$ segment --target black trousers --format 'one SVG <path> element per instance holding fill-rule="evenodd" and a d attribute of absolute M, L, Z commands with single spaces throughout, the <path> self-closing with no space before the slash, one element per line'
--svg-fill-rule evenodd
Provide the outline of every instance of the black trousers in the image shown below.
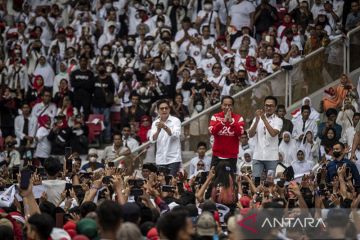
<path fill-rule="evenodd" d="M 227 166 L 231 168 L 232 173 L 235 174 L 237 173 L 237 169 L 236 164 L 237 164 L 237 160 L 236 158 L 222 159 L 218 158 L 217 156 L 213 156 L 212 159 L 211 163 L 211 167 L 215 166 L 214 167 L 216 168 L 219 163 L 222 162 Z"/>

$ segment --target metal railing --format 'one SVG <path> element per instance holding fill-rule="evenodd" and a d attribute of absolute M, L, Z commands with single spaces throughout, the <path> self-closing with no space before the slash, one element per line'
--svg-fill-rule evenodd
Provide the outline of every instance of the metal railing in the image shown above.
<path fill-rule="evenodd" d="M 322 88 L 332 82 L 338 80 L 343 73 L 349 74 L 356 69 L 360 68 L 360 58 L 357 57 L 360 52 L 360 26 L 350 31 L 349 31 L 346 38 L 340 37 L 334 40 L 325 47 L 321 47 L 310 53 L 304 57 L 294 65 L 292 70 L 287 70 L 281 69 L 251 86 L 233 95 L 235 102 L 234 112 L 241 114 L 248 124 L 253 119 L 255 110 L 261 107 L 263 98 L 268 95 L 273 95 L 277 97 L 280 103 L 284 104 L 287 108 L 298 101 Z M 182 123 L 183 134 L 181 139 L 183 151 L 195 150 L 197 141 L 204 141 L 210 143 L 211 137 L 208 132 L 201 134 L 201 129 L 207 128 L 209 117 L 214 113 L 220 111 L 220 102 L 195 115 Z M 143 144 L 133 151 L 142 157 L 148 155 L 146 158 L 155 160 L 154 152 L 147 151 L 155 142 L 148 142 Z M 191 129 L 196 128 L 196 124 L 198 128 L 199 136 L 191 134 Z M 118 161 L 122 159 L 121 157 L 114 160 Z"/>

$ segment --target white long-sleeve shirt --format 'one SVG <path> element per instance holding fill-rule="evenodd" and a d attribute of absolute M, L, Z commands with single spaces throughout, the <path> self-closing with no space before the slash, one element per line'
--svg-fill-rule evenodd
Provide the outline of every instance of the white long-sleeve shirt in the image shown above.
<path fill-rule="evenodd" d="M 20 115 L 16 117 L 14 123 L 15 134 L 17 139 L 18 144 L 20 144 L 20 140 L 22 140 L 25 136 L 24 132 L 23 134 L 24 122 L 25 124 L 24 116 L 22 115 Z M 28 131 L 28 136 L 35 137 L 37 126 L 37 118 L 33 116 L 29 116 Z"/>
<path fill-rule="evenodd" d="M 181 128 L 181 123 L 179 119 L 170 115 L 164 124 L 171 130 L 171 136 L 169 136 L 167 132 L 162 128 L 160 132 L 156 141 L 156 165 L 167 165 L 173 163 L 182 161 L 181 154 L 181 144 L 180 140 Z M 153 137 L 157 130 L 157 123 L 159 123 L 161 119 L 158 119 L 153 122 L 150 132 L 150 141 L 154 141 Z"/>
<path fill-rule="evenodd" d="M 193 175 L 197 174 L 197 165 L 200 160 L 200 158 L 197 156 L 190 160 L 190 165 L 189 176 L 193 176 Z M 205 166 L 205 171 L 209 171 L 210 170 L 211 162 L 211 157 L 205 155 L 203 159 L 201 159 L 204 162 Z"/>

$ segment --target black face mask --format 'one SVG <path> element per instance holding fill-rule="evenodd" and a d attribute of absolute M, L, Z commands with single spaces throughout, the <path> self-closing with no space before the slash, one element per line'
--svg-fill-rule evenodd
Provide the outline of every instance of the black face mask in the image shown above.
<path fill-rule="evenodd" d="M 333 150 L 333 155 L 335 158 L 339 158 L 342 154 L 342 152 L 334 151 Z"/>
<path fill-rule="evenodd" d="M 239 82 L 245 82 L 245 78 L 238 78 Z"/>
<path fill-rule="evenodd" d="M 166 42 L 168 42 L 172 39 L 169 37 L 163 37 L 162 40 Z"/>
<path fill-rule="evenodd" d="M 106 70 L 101 68 L 100 70 L 99 68 L 99 73 L 102 74 L 103 74 L 107 71 Z"/>

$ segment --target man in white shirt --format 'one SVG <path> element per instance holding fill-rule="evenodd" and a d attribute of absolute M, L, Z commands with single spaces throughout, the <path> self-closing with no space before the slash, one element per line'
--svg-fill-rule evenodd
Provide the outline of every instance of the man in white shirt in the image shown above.
<path fill-rule="evenodd" d="M 156 156 L 155 158 L 157 166 L 164 166 L 170 169 L 170 174 L 175 176 L 180 168 L 182 159 L 181 156 L 181 144 L 180 140 L 181 128 L 181 123 L 179 119 L 173 116 L 170 116 L 170 103 L 164 99 L 157 102 L 157 110 L 159 114 L 159 118 L 154 121 L 151 128 L 150 133 L 150 141 L 156 141 Z"/>
<path fill-rule="evenodd" d="M 153 63 L 154 69 L 151 71 L 150 71 L 156 78 L 158 80 L 164 84 L 165 86 L 169 86 L 171 84 L 171 80 L 169 72 L 163 69 L 163 63 L 161 57 L 156 57 L 154 58 L 153 59 Z"/>
<path fill-rule="evenodd" d="M 129 124 L 125 124 L 122 129 L 123 143 L 124 146 L 130 149 L 131 153 L 132 152 L 139 146 L 139 142 L 131 136 L 131 128 Z"/>
<path fill-rule="evenodd" d="M 114 133 L 113 136 L 113 145 L 106 147 L 103 152 L 102 160 L 106 161 L 105 162 L 105 163 L 112 162 L 117 158 L 121 157 L 122 156 L 128 156 L 131 152 L 127 146 L 126 148 L 123 144 L 122 135 L 119 133 Z"/>
<path fill-rule="evenodd" d="M 254 146 L 253 165 L 253 176 L 255 181 L 255 185 L 258 186 L 260 183 L 260 178 L 264 170 L 266 171 L 272 170 L 275 172 L 276 168 L 279 158 L 279 140 L 278 135 L 282 129 L 283 123 L 282 119 L 276 116 L 275 112 L 277 104 L 277 99 L 272 96 L 267 96 L 264 101 L 264 107 L 265 111 L 261 109 L 256 111 L 256 116 L 253 121 L 249 131 L 249 137 L 254 139 L 255 148 Z"/>
<path fill-rule="evenodd" d="M 308 131 L 312 131 L 313 135 L 317 137 L 318 125 L 317 127 L 317 122 L 314 120 L 309 118 L 310 114 L 311 114 L 311 110 L 310 106 L 306 105 L 305 105 L 301 107 L 301 113 L 302 117 L 297 119 L 294 123 L 294 127 L 292 135 L 293 138 L 299 142 L 299 144 L 300 144 L 304 137 L 306 132 Z"/>
<path fill-rule="evenodd" d="M 252 28 L 253 24 L 253 19 L 255 11 L 255 5 L 246 0 L 241 0 L 237 2 L 237 3 L 233 5 L 229 11 L 229 14 L 228 21 L 230 21 L 230 25 L 235 26 L 238 31 L 240 31 L 242 27 L 246 26 Z"/>
<path fill-rule="evenodd" d="M 190 37 L 194 37 L 198 35 L 197 29 L 191 28 L 191 22 L 190 18 L 186 17 L 184 17 L 184 19 L 182 21 L 182 29 L 176 33 L 175 38 L 175 42 L 177 42 L 179 49 L 178 53 L 179 63 L 181 63 L 185 61 L 187 57 L 187 48 L 190 43 Z"/>
<path fill-rule="evenodd" d="M 55 104 L 51 102 L 52 94 L 52 92 L 48 90 L 44 90 L 42 94 L 42 102 L 35 104 L 32 110 L 32 116 L 33 116 L 37 118 L 44 115 L 47 115 L 53 120 L 57 112 L 57 108 Z"/>
<path fill-rule="evenodd" d="M 37 118 L 36 118 L 30 114 L 30 108 L 29 104 L 25 103 L 23 103 L 21 110 L 22 110 L 22 114 L 17 116 L 15 119 L 14 124 L 15 133 L 17 140 L 17 142 L 18 146 L 25 147 L 33 146 L 35 142 L 35 135 L 37 127 Z"/>
<path fill-rule="evenodd" d="M 57 206 L 60 203 L 61 199 L 61 194 L 65 189 L 66 182 L 65 180 L 57 179 L 59 174 L 62 169 L 59 159 L 50 157 L 45 160 L 44 165 L 45 170 L 48 176 L 47 179 L 42 181 L 42 185 L 46 187 L 47 200 Z"/>
<path fill-rule="evenodd" d="M 342 137 L 340 141 L 348 145 L 351 149 L 353 141 L 355 133 L 356 133 L 355 128 L 359 122 L 360 120 L 360 113 L 354 113 L 352 120 L 352 125 L 351 127 L 343 128 L 343 132 Z M 359 162 L 360 164 L 360 161 Z"/>
<path fill-rule="evenodd" d="M 210 156 L 206 156 L 205 154 L 207 150 L 207 146 L 205 142 L 199 142 L 197 146 L 197 153 L 198 155 L 190 160 L 190 166 L 189 175 L 191 179 L 191 176 L 196 175 L 199 170 L 200 169 L 204 169 L 202 170 L 208 171 L 210 170 L 211 162 L 211 158 Z"/>

